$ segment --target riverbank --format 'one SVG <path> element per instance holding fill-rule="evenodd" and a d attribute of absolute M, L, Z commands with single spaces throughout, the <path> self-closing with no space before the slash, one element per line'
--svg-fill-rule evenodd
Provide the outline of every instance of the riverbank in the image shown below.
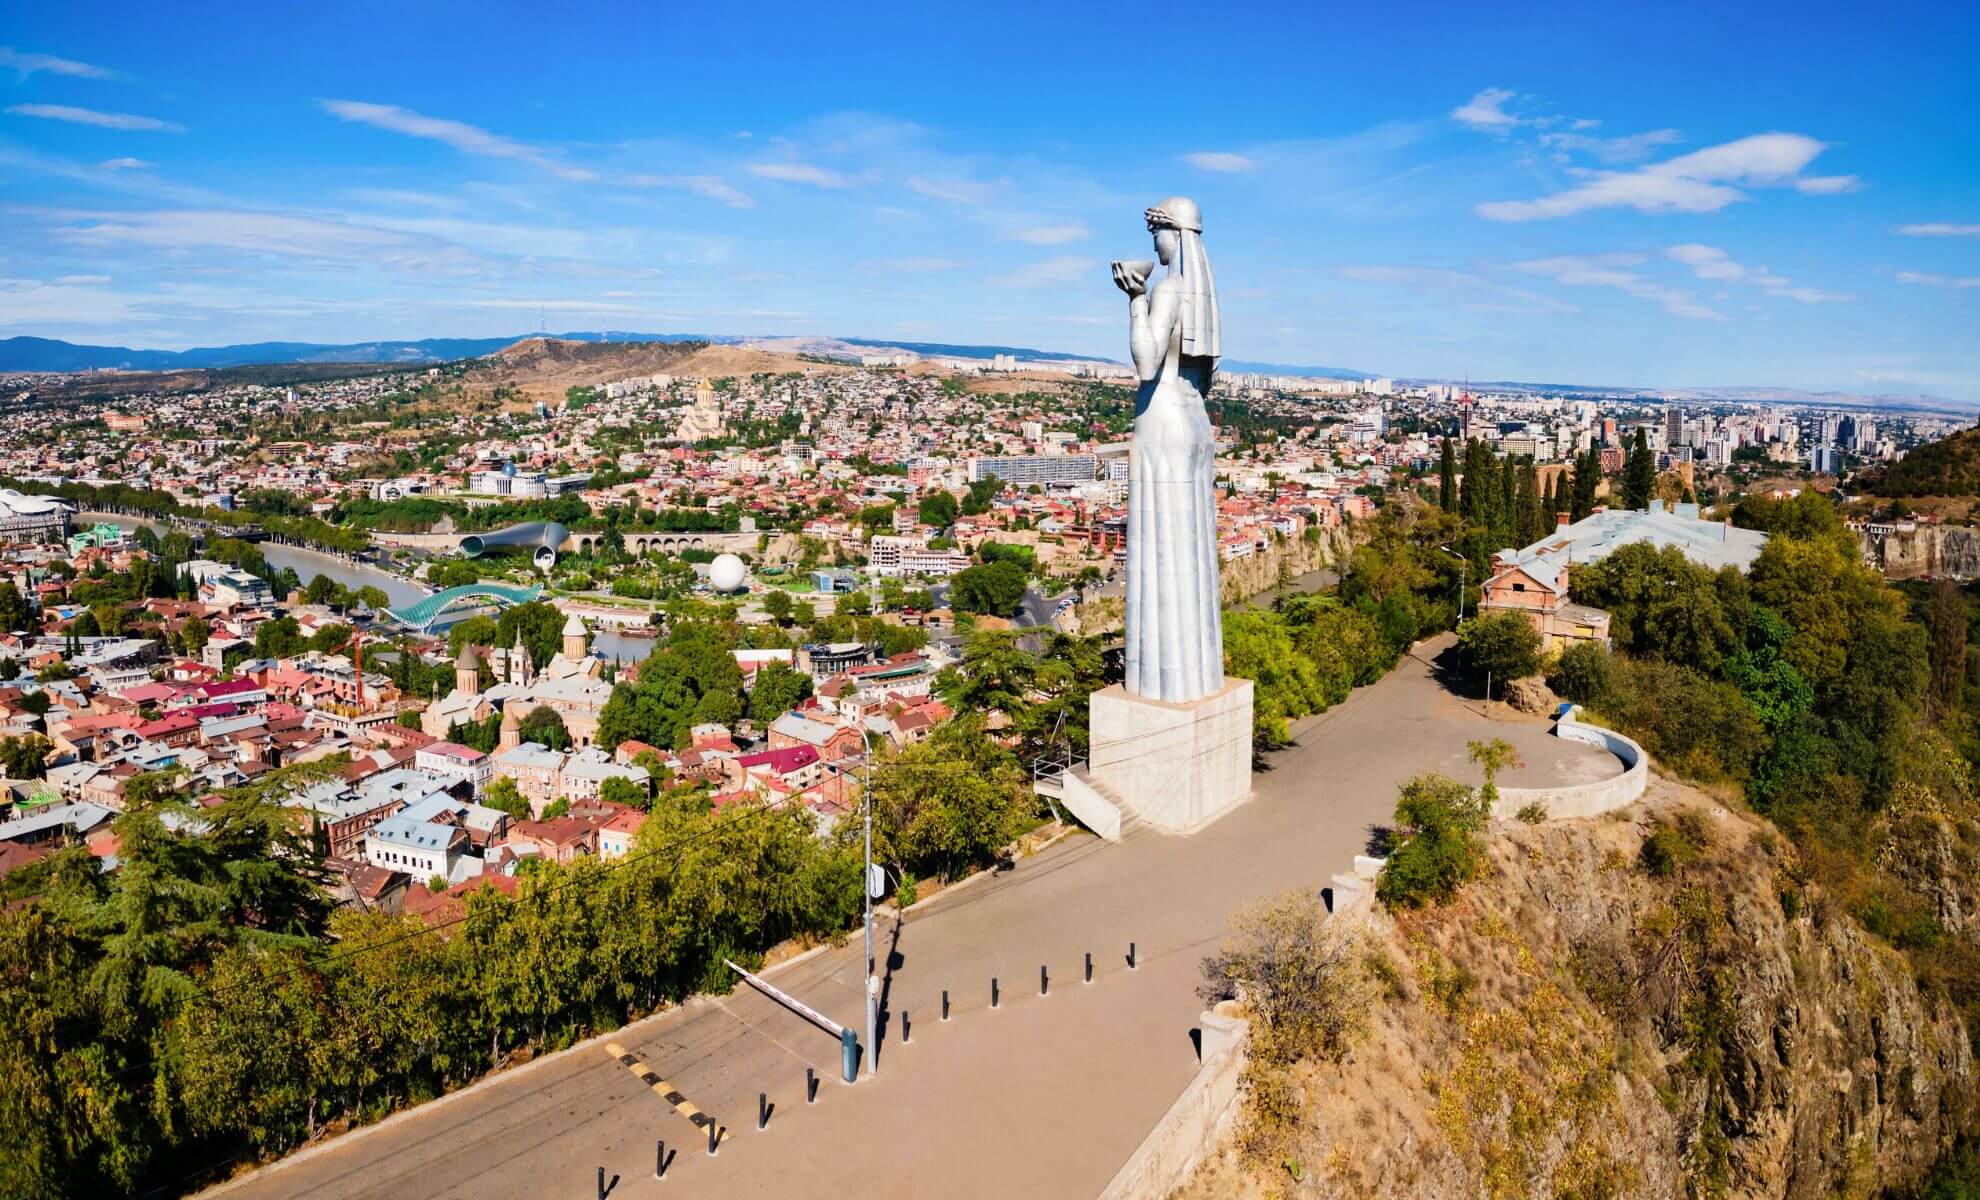
<path fill-rule="evenodd" d="M 414 580 L 366 563 L 330 552 L 271 539 L 256 544 L 264 558 L 273 566 L 290 568 L 306 583 L 320 573 L 352 591 L 365 586 L 375 586 L 384 591 L 394 607 L 411 604 L 431 594 L 431 590 Z M 161 533 L 172 528 L 170 521 L 97 511 L 84 511 L 76 514 L 77 523 L 109 523 L 130 531 L 142 526 Z"/>

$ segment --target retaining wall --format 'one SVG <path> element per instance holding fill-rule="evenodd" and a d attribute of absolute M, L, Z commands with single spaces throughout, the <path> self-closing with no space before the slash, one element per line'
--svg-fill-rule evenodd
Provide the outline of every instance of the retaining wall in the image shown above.
<path fill-rule="evenodd" d="M 1201 1061 L 1196 1075 L 1102 1192 L 1099 1200 L 1146 1200 L 1168 1196 L 1185 1183 L 1200 1162 L 1217 1150 L 1241 1112 L 1242 1078 L 1248 1065 L 1249 1022 L 1236 1015 L 1237 1003 L 1226 1000 L 1201 1016 Z M 1386 860 L 1357 855 L 1350 871 L 1333 876 L 1333 920 L 1366 924 L 1373 912 L 1373 882 Z"/>
<path fill-rule="evenodd" d="M 1626 806 L 1643 796 L 1648 780 L 1648 756 L 1641 746 L 1620 733 L 1578 720 L 1579 708 L 1572 709 L 1557 722 L 1554 731 L 1555 736 L 1596 746 L 1614 754 L 1625 766 L 1621 775 L 1589 783 L 1538 788 L 1501 787 L 1491 815 L 1498 820 L 1513 820 L 1522 808 L 1532 804 L 1542 804 L 1549 819 L 1589 817 Z"/>
<path fill-rule="evenodd" d="M 1168 1196 L 1188 1178 L 1199 1162 L 1214 1151 L 1240 1110 L 1241 1079 L 1248 1061 L 1248 1021 L 1220 1012 L 1205 1012 L 1202 1018 L 1202 1064 L 1194 1078 L 1100 1195 L 1100 1200 L 1142 1200 Z"/>

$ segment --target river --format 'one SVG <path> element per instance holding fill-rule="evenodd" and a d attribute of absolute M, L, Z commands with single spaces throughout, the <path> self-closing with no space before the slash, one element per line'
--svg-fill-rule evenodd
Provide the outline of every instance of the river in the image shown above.
<path fill-rule="evenodd" d="M 271 542 L 257 543 L 265 561 L 278 568 L 285 567 L 295 571 L 305 585 L 319 573 L 352 590 L 367 586 L 376 586 L 385 592 L 393 606 L 410 604 L 430 594 L 430 590 L 418 583 L 375 567 L 351 562 L 338 556 L 307 548 Z M 79 512 L 73 524 L 80 526 L 100 522 L 113 524 L 128 530 L 144 525 L 162 533 L 169 527 L 163 523 L 118 514 Z"/>
<path fill-rule="evenodd" d="M 340 557 L 312 549 L 273 542 L 257 543 L 265 560 L 273 566 L 292 568 L 306 585 L 316 574 L 323 574 L 352 591 L 369 584 L 385 591 L 394 607 L 413 603 L 431 594 L 432 590 L 419 583 L 369 565 L 353 563 Z M 643 660 L 653 652 L 658 639 L 629 637 L 605 628 L 593 633 L 592 648 L 605 659 L 632 662 Z M 163 523 L 118 514 L 83 512 L 76 514 L 75 525 L 79 527 L 98 522 L 110 523 L 129 530 L 144 524 L 161 533 L 168 527 Z"/>

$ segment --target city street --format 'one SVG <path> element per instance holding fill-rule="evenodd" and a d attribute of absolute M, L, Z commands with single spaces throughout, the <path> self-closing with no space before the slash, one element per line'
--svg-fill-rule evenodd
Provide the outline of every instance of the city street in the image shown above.
<path fill-rule="evenodd" d="M 1254 799 L 1205 832 L 1183 840 L 1141 831 L 1115 846 L 1081 835 L 1019 864 L 1015 870 L 949 893 L 879 933 L 878 946 L 893 953 L 878 1078 L 840 1084 L 836 1041 L 750 989 L 694 1003 L 272 1167 L 222 1190 L 232 1197 L 383 1200 L 411 1195 L 499 1200 L 593 1196 L 598 1167 L 617 1180 L 611 1196 L 859 1196 L 866 1200 L 929 1195 L 1093 1197 L 1114 1173 L 1192 1076 L 1200 959 L 1215 947 L 1232 908 L 1281 888 L 1318 885 L 1348 864 L 1390 814 L 1398 782 L 1418 771 L 1439 770 L 1474 781 L 1465 743 L 1493 735 L 1512 741 L 1521 758 L 1501 782 L 1528 786 L 1621 770 L 1614 759 L 1588 746 L 1553 739 L 1538 718 L 1488 718 L 1445 688 L 1427 657 L 1450 650 L 1449 636 L 1423 646 L 1381 682 L 1296 727 L 1297 742 L 1256 775 Z M 773 981 L 845 1024 L 862 1024 L 859 939 L 772 973 Z M 658 1093 L 670 1089 L 726 1128 L 718 1157 L 707 1156 L 705 1136 Z M 602 1047 L 607 1039 L 623 1047 L 669 1087 L 651 1086 Z M 656 1138 L 677 1154 L 663 1182 L 653 1180 Z M 776 1106 L 766 1131 L 755 1128 L 759 1091 Z M 805 1104 L 805 1066 L 821 1076 L 816 1105 Z M 1096 978 L 1082 984 L 1083 954 L 1091 951 Z M 1050 995 L 1039 996 L 1039 966 L 1050 969 Z M 1001 1007 L 989 1009 L 992 976 L 1001 983 Z M 951 993 L 951 1020 L 940 1020 L 942 990 Z"/>

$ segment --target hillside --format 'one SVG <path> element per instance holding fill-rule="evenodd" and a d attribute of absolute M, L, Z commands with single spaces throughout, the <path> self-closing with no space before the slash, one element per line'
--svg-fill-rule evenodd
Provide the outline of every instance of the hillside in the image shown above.
<path fill-rule="evenodd" d="M 1866 489 L 1877 495 L 1895 498 L 1935 496 L 1960 497 L 1980 495 L 1980 428 L 1961 430 L 1941 440 L 1916 448 L 1866 482 Z"/>
<path fill-rule="evenodd" d="M 1376 919 L 1352 953 L 1362 968 L 1328 1002 L 1355 1006 L 1346 1053 L 1253 1071 L 1238 1135 L 1179 1192 L 1181 1200 L 1281 1196 L 1407 1200 L 1723 1196 L 1819 1200 L 1872 1197 L 1918 1184 L 1957 1135 L 1972 1129 L 1980 1087 L 1966 1029 L 1944 996 L 1923 994 L 1901 957 L 1868 934 L 1815 886 L 1800 883 L 1795 851 L 1768 824 L 1726 809 L 1698 790 L 1659 778 L 1641 804 L 1607 818 L 1503 826 L 1492 839 L 1490 872 L 1447 906 Z M 1684 813 L 1705 846 L 1660 874 L 1646 866 L 1645 839 Z"/>
<path fill-rule="evenodd" d="M 661 373 L 705 378 L 799 371 L 834 371 L 851 369 L 743 347 L 695 341 L 661 342 L 604 342 L 539 337 L 520 340 L 472 364 L 465 379 L 472 390 L 509 389 L 532 401 L 558 402 L 571 387 L 600 385 L 612 381 Z"/>

